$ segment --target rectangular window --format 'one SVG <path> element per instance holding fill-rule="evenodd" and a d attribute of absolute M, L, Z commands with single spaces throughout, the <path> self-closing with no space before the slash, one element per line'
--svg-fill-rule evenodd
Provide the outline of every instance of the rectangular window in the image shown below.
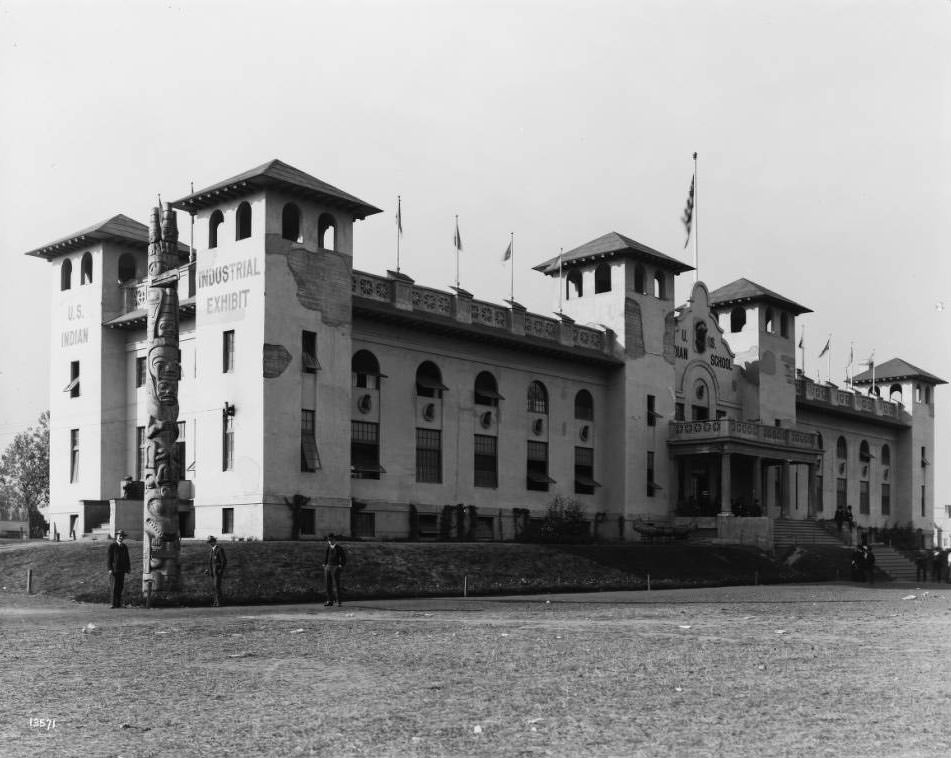
<path fill-rule="evenodd" d="M 870 497 L 869 482 L 864 480 L 859 482 L 859 514 L 870 514 Z"/>
<path fill-rule="evenodd" d="M 495 538 L 494 527 L 494 519 L 490 516 L 477 516 L 475 527 L 475 533 L 474 537 L 476 540 L 491 541 Z"/>
<path fill-rule="evenodd" d="M 594 469 L 593 462 L 593 448 L 587 447 L 575 447 L 574 493 L 579 494 L 594 494 L 596 483 L 593 478 Z"/>
<path fill-rule="evenodd" d="M 926 451 L 926 447 L 922 445 L 921 450 L 921 466 L 926 467 L 929 462 L 927 458 Z"/>
<path fill-rule="evenodd" d="M 527 480 L 526 485 L 528 490 L 548 492 L 550 484 L 555 482 L 548 475 L 548 444 L 543 442 L 527 441 Z"/>
<path fill-rule="evenodd" d="M 685 406 L 683 402 L 675 403 L 675 421 L 685 421 Z"/>
<path fill-rule="evenodd" d="M 221 534 L 234 534 L 234 509 L 229 507 L 222 509 Z"/>
<path fill-rule="evenodd" d="M 441 431 L 428 429 L 416 428 L 416 478 L 418 482 L 441 483 Z"/>
<path fill-rule="evenodd" d="M 920 504 L 921 512 L 921 516 L 924 517 L 926 516 L 926 489 L 925 485 L 921 485 L 921 499 Z"/>
<path fill-rule="evenodd" d="M 301 471 L 308 472 L 313 472 L 320 468 L 320 461 L 317 446 L 315 432 L 315 411 L 303 409 L 301 413 Z"/>
<path fill-rule="evenodd" d="M 693 405 L 692 408 L 692 421 L 705 421 L 709 419 L 709 408 L 705 406 Z"/>
<path fill-rule="evenodd" d="M 146 378 L 146 358 L 142 356 L 140 357 L 136 357 L 135 362 L 135 377 L 136 375 L 135 384 L 136 388 L 140 388 L 145 386 Z"/>
<path fill-rule="evenodd" d="M 222 369 L 223 373 L 232 373 L 234 369 L 234 340 L 235 334 L 234 330 L 223 331 L 222 350 Z"/>
<path fill-rule="evenodd" d="M 882 515 L 890 515 L 890 484 L 884 482 L 881 486 L 881 511 Z"/>
<path fill-rule="evenodd" d="M 822 475 L 817 475 L 815 479 L 816 485 L 815 507 L 817 512 L 823 512 L 823 484 L 824 480 Z"/>
<path fill-rule="evenodd" d="M 145 426 L 138 426 L 136 429 L 136 448 L 137 454 L 135 472 L 135 481 L 143 481 L 145 473 L 147 454 L 147 443 L 145 435 Z"/>
<path fill-rule="evenodd" d="M 354 537 L 361 538 L 375 538 L 375 513 L 360 510 L 358 511 L 353 511 L 351 517 L 351 524 Z"/>
<path fill-rule="evenodd" d="M 351 474 L 352 478 L 373 479 L 379 479 L 383 469 L 379 462 L 379 424 L 368 422 L 351 421 Z"/>
<path fill-rule="evenodd" d="M 485 435 L 474 435 L 474 485 L 478 487 L 485 487 L 494 488 L 498 486 L 497 462 L 497 437 Z"/>
<path fill-rule="evenodd" d="M 74 483 L 78 482 L 79 474 L 79 429 L 72 429 L 70 432 L 70 482 Z"/>
<path fill-rule="evenodd" d="M 302 371 L 305 373 L 316 373 L 319 367 L 317 360 L 317 336 L 314 331 L 302 331 L 301 341 L 302 363 Z"/>
<path fill-rule="evenodd" d="M 839 477 L 836 481 L 836 507 L 838 508 L 847 509 L 847 478 Z"/>
<path fill-rule="evenodd" d="M 300 534 L 303 535 L 312 536 L 316 534 L 316 511 L 312 508 L 305 508 L 300 510 L 299 517 Z"/>
<path fill-rule="evenodd" d="M 233 470 L 234 462 L 234 417 L 226 414 L 223 418 L 222 460 L 222 471 L 228 471 Z"/>
<path fill-rule="evenodd" d="M 647 455 L 646 471 L 647 481 L 646 491 L 648 497 L 654 497 L 656 488 L 655 481 L 655 474 L 654 467 L 655 463 L 654 452 L 648 450 Z"/>
<path fill-rule="evenodd" d="M 439 535 L 438 515 L 434 514 L 419 514 L 418 519 L 419 538 L 437 538 Z"/>
<path fill-rule="evenodd" d="M 657 416 L 655 408 L 655 403 L 656 399 L 654 395 L 647 394 L 647 426 L 656 426 L 656 422 Z"/>
<path fill-rule="evenodd" d="M 71 361 L 70 366 L 70 381 L 64 390 L 69 392 L 72 399 L 80 396 L 80 361 Z"/>
<path fill-rule="evenodd" d="M 187 464 L 186 459 L 187 450 L 186 441 L 186 421 L 177 421 L 178 433 L 175 445 L 177 454 L 178 470 L 177 476 L 178 480 L 185 480 L 185 472 Z"/>

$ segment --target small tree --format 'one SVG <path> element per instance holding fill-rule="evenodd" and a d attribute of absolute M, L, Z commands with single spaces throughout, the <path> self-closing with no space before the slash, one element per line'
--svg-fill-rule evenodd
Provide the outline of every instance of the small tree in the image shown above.
<path fill-rule="evenodd" d="M 301 509 L 312 499 L 297 493 L 290 499 L 284 497 L 285 503 L 291 511 L 292 524 L 291 529 L 291 540 L 296 540 L 299 538 L 301 529 Z"/>
<path fill-rule="evenodd" d="M 25 508 L 28 514 L 31 536 L 42 536 L 49 526 L 38 509 L 49 502 L 49 412 L 45 411 L 39 418 L 37 425 L 17 434 L 0 458 L 0 486 L 13 506 Z"/>
<path fill-rule="evenodd" d="M 540 530 L 540 538 L 542 542 L 567 544 L 572 543 L 589 542 L 591 539 L 588 522 L 585 518 L 584 512 L 579 502 L 573 498 L 559 495 L 554 498 L 550 504 Z"/>

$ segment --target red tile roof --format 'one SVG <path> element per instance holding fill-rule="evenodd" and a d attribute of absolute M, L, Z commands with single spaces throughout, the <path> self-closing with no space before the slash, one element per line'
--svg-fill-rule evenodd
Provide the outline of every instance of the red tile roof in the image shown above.
<path fill-rule="evenodd" d="M 762 301 L 777 305 L 797 315 L 813 312 L 811 310 L 772 291 L 748 279 L 742 278 L 710 292 L 710 303 L 712 307 L 719 308 L 741 303 Z"/>
<path fill-rule="evenodd" d="M 611 232 L 561 255 L 562 268 L 570 268 L 572 264 L 598 259 L 605 259 L 619 256 L 648 261 L 666 269 L 679 273 L 693 270 L 693 267 L 616 232 Z M 559 256 L 556 256 L 532 268 L 547 275 L 557 274 L 559 270 Z"/>

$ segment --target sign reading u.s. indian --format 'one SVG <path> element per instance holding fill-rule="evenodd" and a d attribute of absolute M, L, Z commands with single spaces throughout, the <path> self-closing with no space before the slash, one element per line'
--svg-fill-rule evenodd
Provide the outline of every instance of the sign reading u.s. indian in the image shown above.
<path fill-rule="evenodd" d="M 255 256 L 222 263 L 220 259 L 209 259 L 197 273 L 197 305 L 203 319 L 207 321 L 234 321 L 243 319 L 250 304 L 255 298 L 259 284 L 255 279 L 262 276 L 264 263 Z"/>
<path fill-rule="evenodd" d="M 724 342 L 717 337 L 718 329 L 708 325 L 708 321 L 705 317 L 681 318 L 676 329 L 674 343 L 675 357 L 679 360 L 690 360 L 699 359 L 708 361 L 713 368 L 731 371 L 733 367 L 733 359 L 728 348 Z"/>

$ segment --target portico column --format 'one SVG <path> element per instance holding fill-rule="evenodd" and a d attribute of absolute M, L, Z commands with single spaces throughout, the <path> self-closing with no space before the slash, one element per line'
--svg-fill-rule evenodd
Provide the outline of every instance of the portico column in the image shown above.
<path fill-rule="evenodd" d="M 789 480 L 790 474 L 790 465 L 788 461 L 783 461 L 781 465 L 780 474 L 781 479 L 780 484 L 780 504 L 779 502 L 780 515 L 785 518 L 789 517 L 789 498 L 790 484 Z"/>
<path fill-rule="evenodd" d="M 766 515 L 765 507 L 765 503 L 762 499 L 761 494 L 763 490 L 762 485 L 763 478 L 761 466 L 761 458 L 757 456 L 753 458 L 753 472 L 752 481 L 753 485 L 752 500 L 752 506 L 759 506 L 762 510 L 760 515 Z"/>
<path fill-rule="evenodd" d="M 815 518 L 816 514 L 815 502 L 816 492 L 815 464 L 809 463 L 807 466 L 807 514 L 810 519 Z"/>
<path fill-rule="evenodd" d="M 732 504 L 731 495 L 732 491 L 731 480 L 731 453 L 721 453 L 720 495 L 720 513 L 723 515 L 732 513 Z"/>

